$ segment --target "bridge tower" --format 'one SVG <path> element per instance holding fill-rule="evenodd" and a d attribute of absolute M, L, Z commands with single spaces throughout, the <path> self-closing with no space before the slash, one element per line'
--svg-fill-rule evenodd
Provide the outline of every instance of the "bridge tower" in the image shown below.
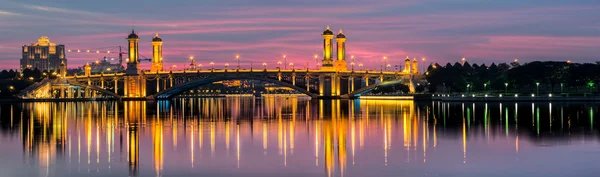
<path fill-rule="evenodd" d="M 332 44 L 332 40 L 334 36 L 333 32 L 331 31 L 329 26 L 328 25 L 326 29 L 323 33 L 322 36 L 324 40 L 323 45 L 323 57 L 321 70 L 334 70 L 332 58 L 332 52 L 333 48 Z"/>
<path fill-rule="evenodd" d="M 157 32 L 155 36 L 152 40 L 153 52 L 151 71 L 152 72 L 158 72 L 163 71 L 163 64 L 162 51 L 163 47 L 162 46 L 163 42 L 161 38 L 159 36 Z"/>
<path fill-rule="evenodd" d="M 347 64 L 345 58 L 345 50 L 346 38 L 341 29 L 340 29 L 339 33 L 336 37 L 337 47 L 337 60 L 334 62 L 336 71 L 347 71 Z"/>
<path fill-rule="evenodd" d="M 129 53 L 129 58 L 127 62 L 127 66 L 125 74 L 124 83 L 124 98 L 145 98 L 146 94 L 146 80 L 142 75 L 141 71 L 139 67 L 139 55 L 138 51 L 139 47 L 138 48 L 139 38 L 133 29 L 127 39 L 129 44 L 128 55 Z"/>
<path fill-rule="evenodd" d="M 412 71 L 412 74 L 418 74 L 420 73 L 418 67 L 418 62 L 416 58 L 414 58 L 412 62 L 412 69 L 411 67 Z"/>
<path fill-rule="evenodd" d="M 404 71 L 406 73 L 411 73 L 411 61 L 409 57 L 407 56 L 405 60 Z"/>

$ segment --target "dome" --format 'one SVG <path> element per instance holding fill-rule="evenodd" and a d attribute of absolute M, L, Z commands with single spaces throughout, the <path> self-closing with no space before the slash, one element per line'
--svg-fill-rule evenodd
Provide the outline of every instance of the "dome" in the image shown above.
<path fill-rule="evenodd" d="M 335 37 L 340 38 L 345 38 L 345 36 L 340 28 L 339 34 Z"/>
<path fill-rule="evenodd" d="M 328 25 L 326 29 L 323 33 L 323 35 L 333 35 L 333 32 L 331 31 L 329 26 Z"/>
<path fill-rule="evenodd" d="M 128 39 L 137 38 L 135 39 L 139 38 L 137 34 L 136 34 L 134 30 L 131 30 L 133 31 L 129 34 Z"/>
<path fill-rule="evenodd" d="M 162 40 L 159 36 L 157 32 L 155 36 L 152 40 L 154 42 L 162 42 Z"/>

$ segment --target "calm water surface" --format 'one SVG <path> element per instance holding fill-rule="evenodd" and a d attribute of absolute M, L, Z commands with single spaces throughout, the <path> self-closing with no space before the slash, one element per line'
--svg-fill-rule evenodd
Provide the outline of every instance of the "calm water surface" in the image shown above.
<path fill-rule="evenodd" d="M 261 176 L 347 176 L 563 176 L 597 176 L 600 171 L 600 142 L 597 125 L 600 108 L 598 104 L 588 103 L 461 103 L 355 100 L 316 100 L 274 97 L 259 99 L 248 97 L 192 98 L 154 102 L 77 102 L 0 104 L 0 176 Z"/>

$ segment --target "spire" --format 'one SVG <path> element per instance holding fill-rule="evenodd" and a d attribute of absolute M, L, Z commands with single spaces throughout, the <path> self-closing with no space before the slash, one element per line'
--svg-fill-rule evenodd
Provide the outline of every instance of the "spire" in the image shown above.
<path fill-rule="evenodd" d="M 326 30 L 330 30 L 330 26 L 328 26 L 330 25 L 326 26 Z"/>
<path fill-rule="evenodd" d="M 339 34 L 343 34 L 343 32 L 341 28 L 339 31 Z"/>

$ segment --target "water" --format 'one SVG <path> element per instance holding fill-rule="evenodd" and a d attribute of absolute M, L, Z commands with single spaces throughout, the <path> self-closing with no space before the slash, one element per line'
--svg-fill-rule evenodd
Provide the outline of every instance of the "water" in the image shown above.
<path fill-rule="evenodd" d="M 261 99 L 246 97 L 223 98 L 188 98 L 171 101 L 149 102 L 77 102 L 0 104 L 0 176 L 291 176 L 474 176 L 597 176 L 600 159 L 600 148 L 597 123 L 599 105 L 588 103 L 458 103 L 362 100 L 312 100 L 301 98 L 272 97 Z"/>

